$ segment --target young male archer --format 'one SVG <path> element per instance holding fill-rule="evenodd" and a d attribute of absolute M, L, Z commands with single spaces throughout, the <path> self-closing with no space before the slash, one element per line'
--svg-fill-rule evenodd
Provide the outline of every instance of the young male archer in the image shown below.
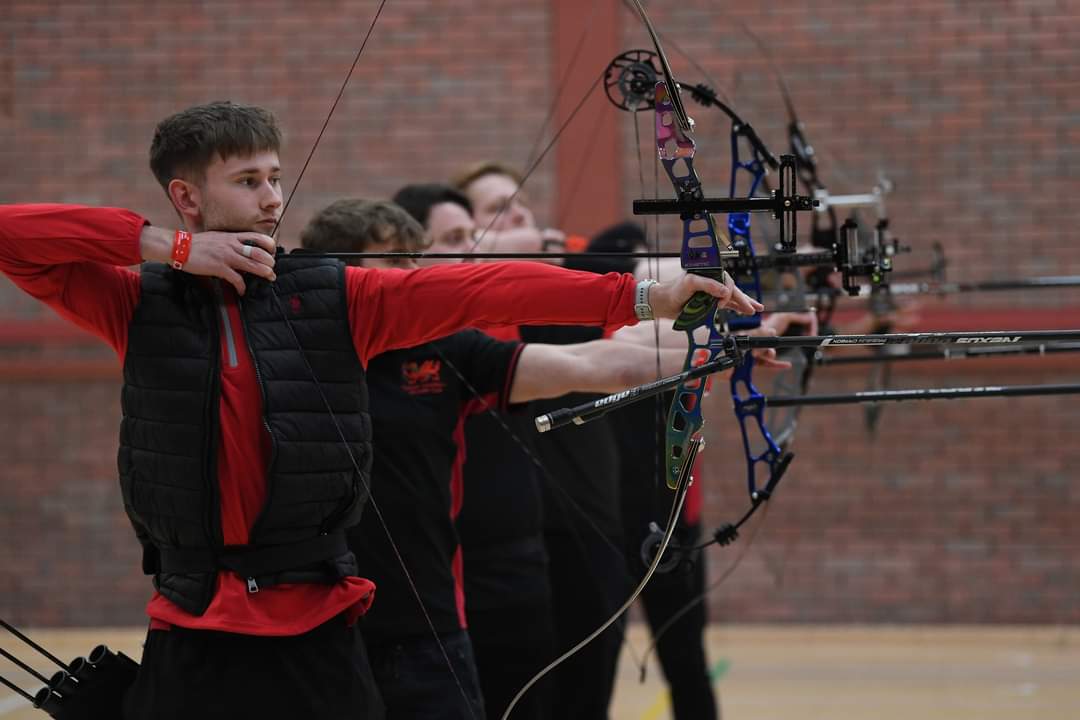
<path fill-rule="evenodd" d="M 598 278 L 538 265 L 497 264 L 404 271 L 351 268 L 325 258 L 279 255 L 270 234 L 282 213 L 280 131 L 269 111 L 225 102 L 189 108 L 160 122 L 151 147 L 151 166 L 185 229 L 156 228 L 132 210 L 56 205 L 0 205 L 0 272 L 65 318 L 108 341 L 125 365 L 118 469 L 125 509 L 144 551 L 144 571 L 154 576 L 155 593 L 147 607 L 151 622 L 138 678 L 125 699 L 125 718 L 292 716 L 314 718 L 380 714 L 355 621 L 372 601 L 373 588 L 345 544 L 345 530 L 358 522 L 367 499 L 372 437 L 364 377 L 367 360 L 382 352 L 425 342 L 475 324 L 525 322 L 595 323 L 610 328 L 635 322 L 635 280 L 629 276 Z M 652 287 L 636 314 L 674 317 L 693 292 L 701 290 L 746 313 L 760 308 L 732 286 L 692 277 Z M 126 268 L 145 262 L 140 274 Z"/>

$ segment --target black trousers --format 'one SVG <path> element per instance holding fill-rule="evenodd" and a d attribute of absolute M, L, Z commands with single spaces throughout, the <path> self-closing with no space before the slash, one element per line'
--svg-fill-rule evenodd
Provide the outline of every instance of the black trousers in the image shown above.
<path fill-rule="evenodd" d="M 632 590 L 623 555 L 614 553 L 610 546 L 592 537 L 583 541 L 570 534 L 548 533 L 545 538 L 549 554 L 557 655 L 562 654 L 609 618 L 627 598 Z M 607 720 L 625 625 L 625 617 L 553 671 L 553 717 L 562 720 Z"/>
<path fill-rule="evenodd" d="M 669 627 L 656 646 L 657 656 L 670 689 L 674 720 L 717 720 L 718 709 L 709 672 L 704 645 L 704 636 L 707 619 L 706 601 L 697 604 Z M 698 552 L 692 564 L 676 568 L 670 573 L 654 575 L 641 596 L 650 629 L 654 633 L 687 604 L 703 592 L 705 584 L 704 555 Z M 691 544 L 698 535 L 692 532 L 681 543 Z"/>
<path fill-rule="evenodd" d="M 437 639 L 432 635 L 391 639 L 373 639 L 369 634 L 366 643 L 375 678 L 385 705 L 387 720 L 485 720 L 484 703 L 481 696 L 477 670 L 469 635 L 462 630 L 441 635 Z"/>
<path fill-rule="evenodd" d="M 177 628 L 149 631 L 138 676 L 124 700 L 125 720 L 235 720 L 239 718 L 304 718 L 308 720 L 381 720 L 384 714 L 359 631 L 340 616 L 300 636 L 266 637 Z"/>
<path fill-rule="evenodd" d="M 499 720 L 516 693 L 554 657 L 553 628 L 550 605 L 546 598 L 534 604 L 513 606 L 492 610 L 469 611 L 469 626 L 488 720 Z M 549 720 L 552 716 L 550 710 L 550 678 L 544 678 L 531 688 L 516 705 L 511 717 L 515 720 Z"/>

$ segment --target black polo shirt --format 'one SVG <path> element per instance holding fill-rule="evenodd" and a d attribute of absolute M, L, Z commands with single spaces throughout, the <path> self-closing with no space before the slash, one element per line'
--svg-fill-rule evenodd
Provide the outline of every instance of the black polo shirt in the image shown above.
<path fill-rule="evenodd" d="M 522 344 L 495 340 L 478 331 L 468 330 L 421 346 L 385 353 L 370 360 L 367 371 L 373 429 L 374 457 L 371 492 L 398 549 L 392 547 L 374 506 L 368 508 L 361 523 L 350 531 L 350 544 L 358 558 L 361 574 L 373 580 L 377 587 L 374 602 L 364 621 L 364 633 L 379 638 L 428 634 L 430 630 L 397 556 L 399 552 L 438 633 L 464 628 L 464 597 L 461 581 L 461 553 L 454 523 L 464 500 L 462 470 L 465 459 L 464 429 L 466 417 L 484 411 L 485 402 L 497 409 L 505 408 Z"/>
<path fill-rule="evenodd" d="M 469 498 L 458 522 L 465 558 L 465 578 L 469 606 L 477 611 L 541 603 L 550 595 L 547 554 L 544 543 L 544 532 L 581 534 L 589 543 L 604 541 L 594 535 L 597 530 L 616 542 L 623 534 L 618 487 L 618 453 L 612 427 L 605 418 L 582 426 L 570 426 L 539 436 L 532 418 L 554 408 L 571 406 L 598 396 L 573 394 L 514 407 L 514 412 L 499 415 L 501 422 L 482 414 L 467 421 L 469 459 L 464 470 Z M 528 326 L 517 328 L 516 336 L 527 342 L 566 344 L 585 342 L 604 337 L 601 328 L 566 326 Z M 511 439 L 502 423 L 508 424 L 529 449 L 527 453 Z M 539 470 L 533 456 L 543 464 L 546 474 Z"/>

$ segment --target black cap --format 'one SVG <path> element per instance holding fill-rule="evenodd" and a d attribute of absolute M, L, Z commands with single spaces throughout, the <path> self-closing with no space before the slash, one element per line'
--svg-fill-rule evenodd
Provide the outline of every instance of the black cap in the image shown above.
<path fill-rule="evenodd" d="M 581 255 L 566 259 L 564 266 L 570 269 L 581 270 L 602 274 L 610 272 L 633 273 L 637 262 L 636 258 L 612 258 L 590 257 L 590 253 L 633 252 L 646 247 L 646 237 L 640 225 L 631 221 L 624 221 L 603 230 L 592 237 L 585 251 Z"/>

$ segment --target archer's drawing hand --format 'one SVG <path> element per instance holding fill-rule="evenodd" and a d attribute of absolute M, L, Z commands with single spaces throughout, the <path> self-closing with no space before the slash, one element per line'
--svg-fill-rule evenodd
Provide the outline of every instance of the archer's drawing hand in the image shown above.
<path fill-rule="evenodd" d="M 240 273 L 247 273 L 272 281 L 277 278 L 274 272 L 276 241 L 267 235 L 254 232 L 233 233 L 229 232 L 210 231 L 192 234 L 190 254 L 182 269 L 186 272 L 196 275 L 221 278 L 232 285 L 240 295 L 245 292 L 245 283 Z M 140 237 L 142 256 L 145 260 L 170 262 L 174 235 L 172 231 L 146 226 Z"/>
<path fill-rule="evenodd" d="M 239 294 L 244 295 L 245 285 L 240 273 L 248 273 L 272 282 L 277 278 L 273 270 L 276 244 L 273 238 L 259 233 L 250 232 L 230 233 L 211 231 L 193 235 L 191 254 L 183 269 L 193 274 L 220 278 L 231 284 Z"/>

